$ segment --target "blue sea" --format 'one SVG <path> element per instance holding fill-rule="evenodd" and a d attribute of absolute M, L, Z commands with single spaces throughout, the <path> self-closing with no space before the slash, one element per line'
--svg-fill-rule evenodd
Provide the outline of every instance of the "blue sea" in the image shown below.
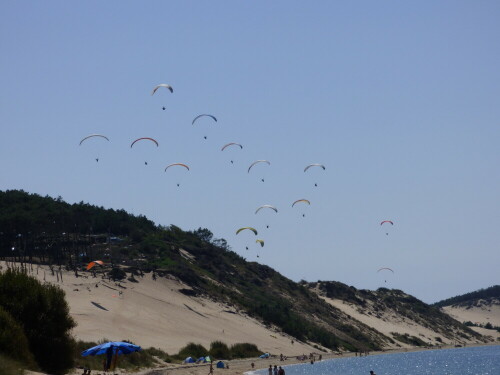
<path fill-rule="evenodd" d="M 485 346 L 479 347 L 433 350 L 417 352 L 374 355 L 362 357 L 355 357 L 331 359 L 320 362 L 285 366 L 286 375 L 369 375 L 369 371 L 373 370 L 377 375 L 500 375 L 500 346 Z M 283 362 L 271 360 L 266 360 L 267 365 L 274 364 L 283 366 Z M 255 371 L 255 375 L 267 375 L 267 369 Z"/>

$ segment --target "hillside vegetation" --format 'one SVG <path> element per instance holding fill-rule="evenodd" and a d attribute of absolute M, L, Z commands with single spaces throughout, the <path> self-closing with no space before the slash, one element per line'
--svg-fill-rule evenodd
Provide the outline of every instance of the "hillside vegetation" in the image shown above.
<path fill-rule="evenodd" d="M 465 307 L 469 307 L 475 305 L 478 300 L 500 299 L 500 285 L 496 285 L 488 288 L 482 289 L 472 292 L 450 298 L 434 303 L 433 306 L 440 307 L 450 306 L 453 305 L 457 305 Z"/>
<path fill-rule="evenodd" d="M 386 332 L 396 341 L 413 346 L 426 346 L 433 342 L 437 344 L 447 341 L 482 340 L 480 335 L 444 313 L 439 308 L 427 304 L 412 296 L 407 294 L 400 290 L 381 288 L 375 291 L 365 290 L 359 290 L 339 282 L 318 281 L 318 282 L 306 284 L 309 288 L 327 299 L 340 301 L 344 304 L 352 305 L 354 310 L 359 314 L 371 317 L 372 321 L 383 322 L 383 325 L 394 324 L 401 332 Z M 427 337 L 421 333 L 417 336 L 410 334 L 417 325 L 427 332 Z M 406 325 L 407 331 L 403 332 Z"/>
<path fill-rule="evenodd" d="M 122 210 L 105 209 L 84 203 L 68 204 L 60 198 L 44 197 L 14 190 L 0 193 L 0 255 L 4 260 L 29 266 L 33 263 L 47 264 L 55 275 L 61 268 L 79 275 L 90 261 L 102 259 L 106 266 L 92 271 L 114 280 L 126 279 L 135 283 L 136 277 L 149 273 L 155 278 L 173 276 L 191 287 L 183 292 L 193 296 L 205 296 L 243 311 L 267 325 L 277 327 L 283 332 L 299 340 L 332 350 L 373 350 L 394 345 L 394 339 L 365 324 L 327 302 L 309 285 L 292 281 L 268 266 L 246 261 L 232 250 L 224 239 L 215 239 L 209 229 L 185 231 L 175 226 L 157 226 L 145 217 L 131 215 Z M 400 291 L 379 290 L 373 296 L 364 291 L 355 291 L 338 282 L 321 285 L 323 293 L 363 306 L 367 300 L 379 310 L 396 305 L 399 314 L 408 315 L 442 333 L 449 327 L 453 327 L 451 335 L 473 336 L 473 332 L 439 311 Z"/>

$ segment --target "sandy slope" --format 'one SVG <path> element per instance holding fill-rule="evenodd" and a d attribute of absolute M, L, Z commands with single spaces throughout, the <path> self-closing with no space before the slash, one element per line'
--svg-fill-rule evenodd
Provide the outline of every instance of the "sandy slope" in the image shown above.
<path fill-rule="evenodd" d="M 444 311 L 459 321 L 463 322 L 468 321 L 475 323 L 485 324 L 489 322 L 490 323 L 495 326 L 500 326 L 500 301 L 490 305 L 481 304 L 480 302 L 479 306 L 474 306 L 469 308 L 457 306 L 447 306 L 443 308 Z"/>
<path fill-rule="evenodd" d="M 427 343 L 434 345 L 442 344 L 436 340 L 437 336 L 441 339 L 443 343 L 451 344 L 450 340 L 428 328 L 424 327 L 409 319 L 402 317 L 395 312 L 390 310 L 382 312 L 375 313 L 375 311 L 368 308 L 363 310 L 359 310 L 359 306 L 336 299 L 332 299 L 322 296 L 324 300 L 347 314 L 382 333 L 387 336 L 393 338 L 391 332 L 395 332 L 401 334 L 406 334 L 417 337 Z M 412 347 L 399 341 L 396 343 L 401 347 Z M 479 343 L 477 340 L 467 341 L 469 343 Z M 398 347 L 393 343 L 390 347 L 394 348 Z M 366 301 L 369 307 L 371 301 Z"/>
<path fill-rule="evenodd" d="M 467 308 L 460 306 L 447 306 L 443 308 L 445 312 L 455 319 L 461 322 L 469 321 L 476 324 L 485 324 L 489 322 L 494 326 L 500 326 L 500 302 L 498 300 L 488 304 L 481 303 L 481 301 L 475 306 Z M 495 330 L 491 330 L 477 327 L 470 327 L 479 333 L 486 336 L 490 336 L 495 340 L 500 340 L 500 333 Z"/>
<path fill-rule="evenodd" d="M 92 277 L 88 272 L 82 277 L 75 277 L 74 273 L 63 271 L 62 283 L 46 266 L 35 266 L 31 274 L 41 280 L 59 285 L 66 293 L 71 315 L 78 324 L 73 333 L 76 338 L 87 341 L 97 341 L 104 338 L 115 341 L 130 340 L 143 347 L 157 347 L 173 355 L 189 342 L 199 343 L 208 348 L 212 341 L 219 340 L 229 345 L 244 342 L 254 343 L 263 351 L 277 354 L 284 353 L 295 355 L 315 351 L 311 346 L 295 341 L 293 345 L 290 338 L 265 327 L 257 321 L 237 311 L 232 307 L 223 305 L 205 298 L 191 297 L 182 294 L 179 289 L 190 288 L 176 280 L 163 278 L 152 279 L 151 274 L 147 274 L 136 283 L 127 281 L 119 283 Z"/>

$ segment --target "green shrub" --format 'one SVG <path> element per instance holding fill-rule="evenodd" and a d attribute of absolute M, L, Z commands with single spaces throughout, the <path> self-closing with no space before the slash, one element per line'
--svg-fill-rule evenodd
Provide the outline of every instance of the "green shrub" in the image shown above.
<path fill-rule="evenodd" d="M 26 368 L 35 369 L 37 368 L 33 355 L 30 351 L 28 340 L 21 326 L 13 319 L 11 315 L 0 306 L 0 352 L 12 359 L 18 361 L 23 364 Z"/>
<path fill-rule="evenodd" d="M 167 353 L 161 350 L 161 349 L 150 347 L 152 348 L 145 349 L 144 351 L 160 359 L 165 362 L 170 363 L 175 359 Z"/>
<path fill-rule="evenodd" d="M 73 367 L 73 358 L 74 342 L 70 334 L 71 330 L 76 324 L 69 314 L 69 308 L 65 299 L 65 294 L 59 287 L 48 284 L 42 284 L 34 278 L 30 277 L 19 271 L 9 270 L 0 275 L 0 305 L 23 327 L 31 352 L 40 368 L 44 371 L 58 375 Z"/>
<path fill-rule="evenodd" d="M 392 332 L 391 333 L 395 339 L 403 343 L 408 344 L 414 346 L 425 346 L 428 344 L 416 336 L 411 336 L 407 333 L 403 334 Z"/>
<path fill-rule="evenodd" d="M 258 357 L 263 352 L 259 350 L 255 344 L 245 343 L 237 343 L 233 345 L 232 345 L 230 349 L 232 359 L 233 358 L 247 358 Z"/>
<path fill-rule="evenodd" d="M 209 353 L 212 357 L 212 358 L 219 359 L 230 359 L 231 357 L 231 353 L 227 345 L 224 343 L 220 341 L 214 341 L 210 344 L 210 348 Z"/>
<path fill-rule="evenodd" d="M 112 268 L 111 271 L 109 271 L 108 275 L 114 280 L 122 280 L 126 278 L 126 273 L 122 269 L 116 268 Z"/>
<path fill-rule="evenodd" d="M 200 357 L 205 356 L 208 354 L 208 350 L 201 345 L 200 344 L 188 343 L 187 345 L 180 350 L 176 357 L 179 359 L 184 359 L 188 357 L 192 357 L 196 359 Z"/>
<path fill-rule="evenodd" d="M 0 374 L 5 375 L 22 375 L 24 374 L 23 365 L 9 358 L 2 354 L 0 354 Z"/>

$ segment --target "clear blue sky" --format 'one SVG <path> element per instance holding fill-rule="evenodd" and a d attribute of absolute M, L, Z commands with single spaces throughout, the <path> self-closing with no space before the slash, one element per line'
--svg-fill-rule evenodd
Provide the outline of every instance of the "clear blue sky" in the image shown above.
<path fill-rule="evenodd" d="M 266 263 L 294 280 L 337 280 L 359 288 L 397 287 L 429 303 L 499 283 L 500 249 L 500 7 L 499 1 L 344 2 L 322 1 L 2 1 L 0 5 L 1 79 L 0 98 L 0 189 L 19 189 L 43 195 L 61 196 L 68 202 L 82 201 L 145 215 L 161 225 L 175 224 L 186 230 L 206 227 L 247 259 Z M 262 251 L 249 232 L 235 236 L 236 228 L 254 225 L 266 243 Z M 95 139 L 78 146 L 80 139 L 92 133 L 106 134 L 111 142 Z M 192 170 L 172 169 L 165 173 L 164 166 L 176 162 L 188 163 Z M 155 137 L 160 147 L 142 141 L 130 149 L 131 141 L 140 137 Z M 151 89 L 160 82 L 174 86 L 173 95 L 163 88 L 151 97 Z M 271 166 L 259 165 L 247 174 L 248 165 L 256 159 L 269 159 Z M 201 113 L 214 114 L 219 122 L 204 118 L 192 126 L 192 118 Z M 255 216 L 254 210 L 265 203 L 277 206 L 279 214 L 264 209 Z M 378 223 L 386 218 L 394 221 L 388 236 Z M 244 149 L 219 150 L 228 142 L 243 143 Z M 290 207 L 293 200 L 307 198 L 312 206 Z M 327 168 L 302 171 L 309 163 L 323 163 Z M 379 267 L 392 267 L 395 275 L 376 273 Z"/>

